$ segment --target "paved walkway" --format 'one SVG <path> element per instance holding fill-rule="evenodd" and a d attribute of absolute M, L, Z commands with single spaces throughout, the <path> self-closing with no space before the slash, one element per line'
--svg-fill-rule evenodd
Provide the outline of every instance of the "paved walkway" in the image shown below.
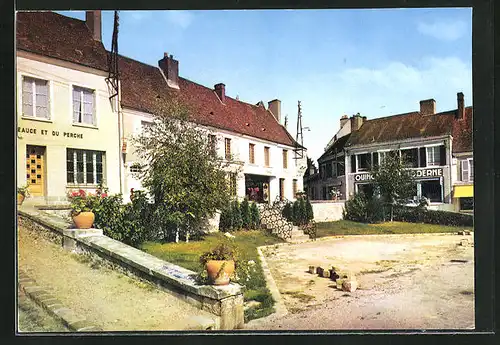
<path fill-rule="evenodd" d="M 58 245 L 48 241 L 35 232 L 19 227 L 18 232 L 18 263 L 20 268 L 24 270 L 39 284 L 45 287 L 63 303 L 101 328 L 105 331 L 129 331 L 206 329 L 213 319 L 213 315 L 207 312 L 202 311 L 187 303 L 173 296 L 150 285 L 131 278 L 121 273 L 102 267 L 97 267 L 95 263 L 84 261 L 82 256 L 71 254 Z"/>

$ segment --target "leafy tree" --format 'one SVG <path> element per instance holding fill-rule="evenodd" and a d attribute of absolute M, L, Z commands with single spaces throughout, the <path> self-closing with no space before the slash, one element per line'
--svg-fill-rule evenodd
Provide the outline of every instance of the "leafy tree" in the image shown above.
<path fill-rule="evenodd" d="M 300 217 L 299 203 L 297 199 L 296 201 L 293 202 L 292 211 L 292 222 L 296 225 L 298 224 Z"/>
<path fill-rule="evenodd" d="M 251 219 L 250 206 L 247 198 L 245 196 L 245 198 L 240 205 L 240 209 L 242 221 L 242 227 L 246 229 L 250 229 L 251 221 Z"/>
<path fill-rule="evenodd" d="M 216 210 L 223 208 L 230 196 L 227 186 L 225 170 L 229 167 L 230 162 L 226 162 L 213 154 L 212 144 L 208 141 L 208 136 L 211 132 L 201 128 L 192 122 L 192 111 L 181 103 L 174 100 L 166 102 L 158 100 L 152 125 L 146 126 L 142 132 L 133 139 L 138 156 L 145 164 L 143 170 L 138 174 L 143 186 L 154 200 L 154 214 L 152 226 L 159 232 L 163 231 L 168 239 L 172 239 L 172 231 L 177 241 L 179 232 L 184 232 L 188 237 L 190 232 L 200 228 L 201 223 L 215 214 Z"/>
<path fill-rule="evenodd" d="M 300 198 L 299 200 L 298 198 L 299 210 L 299 225 L 303 225 L 303 224 L 307 223 L 306 203 L 304 199 L 305 198 Z"/>
<path fill-rule="evenodd" d="M 283 217 L 289 221 L 292 221 L 293 223 L 293 205 L 291 202 L 287 202 L 284 206 L 282 213 Z"/>
<path fill-rule="evenodd" d="M 251 221 L 251 229 L 258 229 L 258 228 L 260 224 L 260 215 L 259 210 L 256 203 L 252 201 L 250 209 Z"/>
<path fill-rule="evenodd" d="M 232 214 L 231 212 L 232 208 L 228 205 L 222 209 L 221 212 L 219 224 L 219 230 L 224 231 L 224 232 L 232 230 Z"/>
<path fill-rule="evenodd" d="M 378 191 L 383 202 L 390 206 L 390 220 L 393 221 L 394 211 L 394 205 L 403 204 L 414 195 L 415 189 L 415 184 L 414 179 L 407 168 L 405 168 L 405 162 L 396 155 L 387 154 L 382 164 L 375 169 L 372 170 L 373 182 L 376 191 Z"/>

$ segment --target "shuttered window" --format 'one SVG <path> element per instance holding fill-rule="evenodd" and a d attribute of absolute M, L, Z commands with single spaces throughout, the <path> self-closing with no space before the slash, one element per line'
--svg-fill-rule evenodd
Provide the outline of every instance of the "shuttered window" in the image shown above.
<path fill-rule="evenodd" d="M 269 151 L 271 149 L 268 147 L 264 147 L 264 161 L 265 167 L 269 167 L 270 163 L 270 155 Z"/>
<path fill-rule="evenodd" d="M 27 77 L 23 77 L 22 86 L 22 116 L 46 119 L 50 119 L 49 102 L 49 90 L 48 81 L 44 80 Z"/>
<path fill-rule="evenodd" d="M 230 160 L 231 158 L 231 139 L 229 138 L 225 138 L 225 156 L 226 160 Z"/>
<path fill-rule="evenodd" d="M 283 168 L 286 169 L 288 168 L 288 152 L 287 150 L 283 150 L 283 154 L 282 152 L 283 158 Z"/>
<path fill-rule="evenodd" d="M 293 193 L 293 197 L 296 198 L 297 194 L 297 180 L 295 179 L 293 179 L 292 184 Z"/>
<path fill-rule="evenodd" d="M 472 182 L 474 178 L 473 169 L 473 160 L 471 159 L 461 160 L 461 180 L 467 182 L 471 181 Z"/>
<path fill-rule="evenodd" d="M 250 142 L 249 147 L 249 163 L 254 164 L 255 162 L 255 144 L 251 144 Z"/>
<path fill-rule="evenodd" d="M 92 125 L 96 125 L 95 104 L 95 94 L 94 90 L 92 90 L 74 86 L 73 89 L 73 122 L 78 123 Z"/>

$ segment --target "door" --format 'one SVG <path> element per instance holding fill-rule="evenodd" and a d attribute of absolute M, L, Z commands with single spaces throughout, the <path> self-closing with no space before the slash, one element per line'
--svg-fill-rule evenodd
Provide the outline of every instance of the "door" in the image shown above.
<path fill-rule="evenodd" d="M 32 146 L 28 145 L 26 153 L 26 177 L 28 185 L 28 189 L 31 196 L 45 196 L 45 190 L 44 186 L 45 182 L 45 168 L 44 159 L 45 147 L 39 146 Z"/>

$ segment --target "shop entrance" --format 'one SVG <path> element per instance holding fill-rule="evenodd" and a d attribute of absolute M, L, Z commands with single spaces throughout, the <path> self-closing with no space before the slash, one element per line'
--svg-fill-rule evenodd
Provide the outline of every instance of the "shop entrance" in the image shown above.
<path fill-rule="evenodd" d="M 45 171 L 45 146 L 35 146 L 27 145 L 26 154 L 26 178 L 30 195 L 35 196 L 45 196 L 45 178 L 46 180 Z"/>
<path fill-rule="evenodd" d="M 245 194 L 249 200 L 261 203 L 269 201 L 269 177 L 267 176 L 255 175 L 245 174 Z"/>

